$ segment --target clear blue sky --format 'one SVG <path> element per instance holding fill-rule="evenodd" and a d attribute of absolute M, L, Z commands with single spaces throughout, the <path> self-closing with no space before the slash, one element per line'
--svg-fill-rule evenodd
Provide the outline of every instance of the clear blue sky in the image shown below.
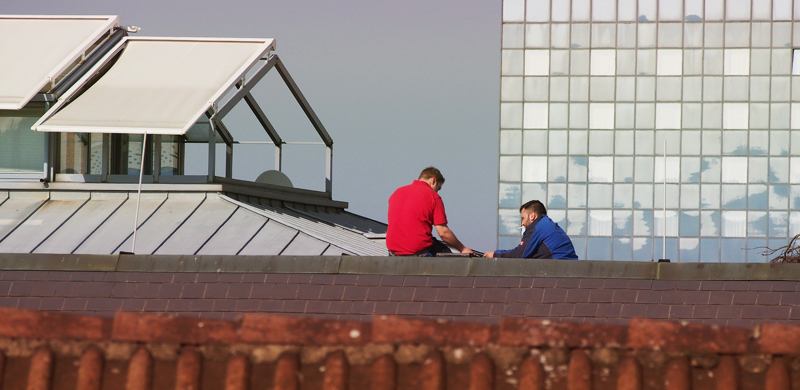
<path fill-rule="evenodd" d="M 497 219 L 497 174 L 501 1 L 451 0 L 358 0 L 336 1 L 324 0 L 272 1 L 236 0 L 223 2 L 206 0 L 178 1 L 154 0 L 1 0 L 1 14 L 53 14 L 119 15 L 123 25 L 140 25 L 142 36 L 199 36 L 275 38 L 279 55 L 334 140 L 334 199 L 350 202 L 350 211 L 385 222 L 388 197 L 395 188 L 410 183 L 425 166 L 434 165 L 441 169 L 447 180 L 442 192 L 452 229 L 467 246 L 486 251 L 495 248 Z M 290 141 L 315 141 L 315 133 L 276 75 L 269 76 L 253 93 L 283 138 Z M 296 186 L 322 188 L 324 173 L 324 149 L 310 146 L 286 146 L 284 167 Z M 261 171 L 272 168 L 271 149 L 260 146 L 237 146 L 234 177 L 253 180 Z M 238 106 L 225 122 L 238 140 L 268 140 L 246 109 Z"/>

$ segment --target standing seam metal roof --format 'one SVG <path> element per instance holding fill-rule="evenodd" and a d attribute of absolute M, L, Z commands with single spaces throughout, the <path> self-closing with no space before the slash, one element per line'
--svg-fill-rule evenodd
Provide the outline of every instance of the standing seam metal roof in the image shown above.
<path fill-rule="evenodd" d="M 328 212 L 302 213 L 284 206 L 266 206 L 238 201 L 219 193 L 196 191 L 192 192 L 146 192 L 142 194 L 136 250 L 137 254 L 291 255 L 296 256 L 340 255 L 383 256 L 388 254 L 382 241 L 369 239 L 364 234 L 372 234 L 382 227 L 376 222 L 347 213 L 346 219 L 351 222 L 336 224 L 321 218 Z M 137 193 L 94 191 L 2 191 L 0 195 L 0 253 L 48 253 L 111 254 L 130 250 Z"/>

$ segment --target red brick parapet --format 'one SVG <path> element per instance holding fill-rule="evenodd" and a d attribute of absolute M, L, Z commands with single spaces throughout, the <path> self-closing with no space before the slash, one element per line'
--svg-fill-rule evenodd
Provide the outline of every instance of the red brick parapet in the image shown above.
<path fill-rule="evenodd" d="M 0 308 L 0 360 L 3 388 L 67 388 L 92 389 L 124 387 L 128 389 L 164 388 L 229 389 L 575 389 L 789 389 L 793 378 L 800 376 L 800 326 L 768 323 L 747 329 L 634 318 L 627 326 L 571 323 L 519 318 L 502 318 L 499 325 L 378 316 L 368 322 L 344 321 L 247 313 L 235 321 L 186 318 L 119 312 L 112 319 Z"/>

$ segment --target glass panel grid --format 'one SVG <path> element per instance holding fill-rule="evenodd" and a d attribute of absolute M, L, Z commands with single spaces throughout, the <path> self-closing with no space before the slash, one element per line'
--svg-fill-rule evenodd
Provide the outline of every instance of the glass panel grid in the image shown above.
<path fill-rule="evenodd" d="M 680 262 L 765 261 L 749 247 L 781 244 L 800 227 L 800 187 L 800 131 L 800 76 L 800 53 L 791 46 L 800 42 L 800 8 L 788 0 L 715 0 L 676 2 L 665 0 L 504 0 L 501 60 L 500 209 L 515 210 L 519 203 L 535 198 L 545 200 L 552 217 L 558 220 L 571 236 L 581 259 L 649 260 L 662 254 L 661 234 L 667 233 L 667 256 Z M 519 232 L 501 232 L 497 238 L 509 243 L 518 240 Z"/>

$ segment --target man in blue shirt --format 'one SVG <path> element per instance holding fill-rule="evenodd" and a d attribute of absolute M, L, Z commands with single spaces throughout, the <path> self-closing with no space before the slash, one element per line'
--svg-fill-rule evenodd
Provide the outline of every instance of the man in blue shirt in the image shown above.
<path fill-rule="evenodd" d="M 520 206 L 521 224 L 525 229 L 520 245 L 513 249 L 492 251 L 485 253 L 485 257 L 524 258 L 559 259 L 578 259 L 571 241 L 565 232 L 553 221 L 547 215 L 546 207 L 539 200 L 532 200 Z"/>

